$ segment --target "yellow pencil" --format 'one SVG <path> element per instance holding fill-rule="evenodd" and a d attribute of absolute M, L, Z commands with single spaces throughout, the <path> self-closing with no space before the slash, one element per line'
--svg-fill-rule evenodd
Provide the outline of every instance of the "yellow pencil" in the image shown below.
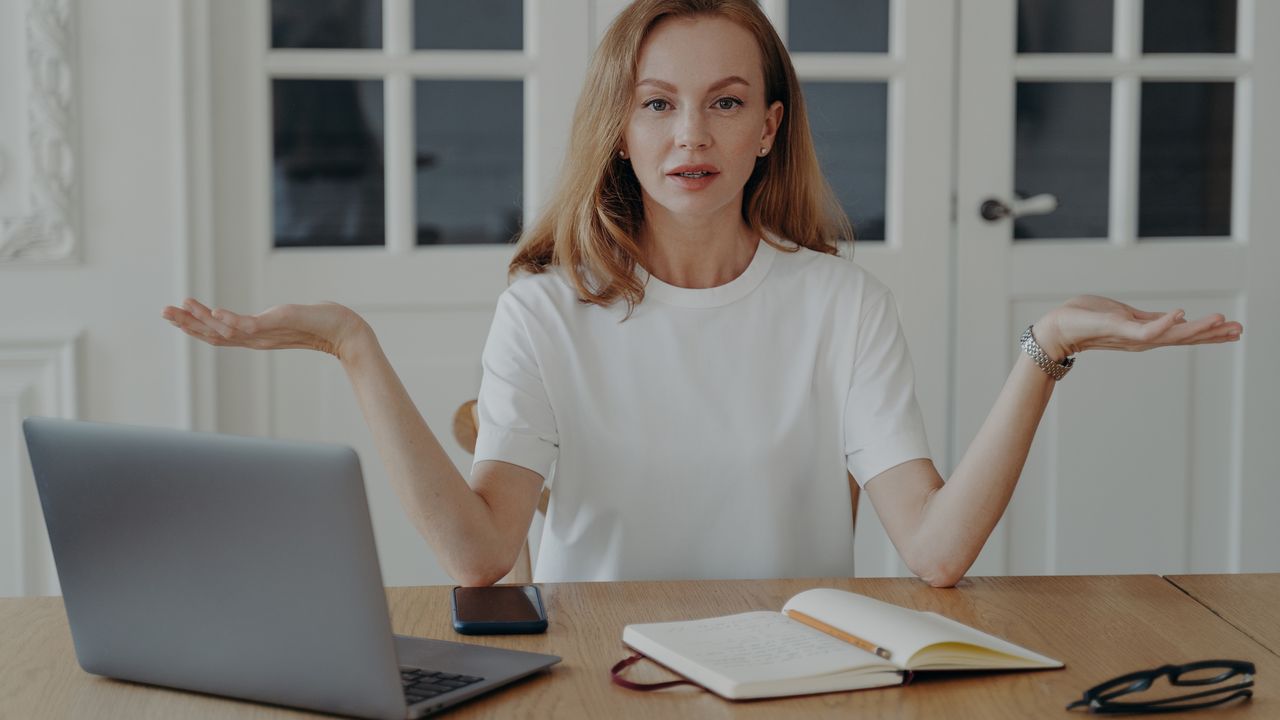
<path fill-rule="evenodd" d="M 873 643 L 845 632 L 796 610 L 786 610 L 785 614 L 789 617 L 820 631 L 888 660 L 891 656 L 890 651 Z"/>

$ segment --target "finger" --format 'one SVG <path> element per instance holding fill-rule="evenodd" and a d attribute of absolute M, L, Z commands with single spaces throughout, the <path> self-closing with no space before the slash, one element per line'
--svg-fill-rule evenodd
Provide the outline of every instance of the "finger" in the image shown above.
<path fill-rule="evenodd" d="M 1229 343 L 1239 341 L 1240 337 L 1237 333 L 1236 335 L 1232 335 L 1212 337 L 1200 339 L 1193 342 L 1184 343 L 1188 345 L 1211 344 L 1216 344 Z"/>
<path fill-rule="evenodd" d="M 212 311 L 204 305 L 193 299 L 188 299 L 184 304 L 188 311 L 197 319 L 216 332 L 224 337 L 229 337 L 234 331 L 228 325 L 214 316 Z"/>
<path fill-rule="evenodd" d="M 1185 345 L 1190 344 L 1199 344 L 1203 342 L 1217 342 L 1234 340 L 1240 336 L 1242 328 L 1236 323 L 1227 323 L 1219 325 L 1210 325 L 1186 337 L 1168 340 L 1167 344 Z"/>
<path fill-rule="evenodd" d="M 182 329 L 200 329 L 206 327 L 204 323 L 187 311 L 179 308 L 173 308 L 167 318 L 171 324 Z"/>
<path fill-rule="evenodd" d="M 184 333 L 198 340 L 200 340 L 212 345 L 221 346 L 227 343 L 226 339 L 219 335 L 210 331 L 194 329 L 186 326 L 178 326 Z"/>
<path fill-rule="evenodd" d="M 254 317 L 241 315 L 232 312 L 223 308 L 220 308 L 211 312 L 211 316 L 224 324 L 233 331 L 251 335 L 257 331 L 259 323 Z"/>
<path fill-rule="evenodd" d="M 1163 345 L 1184 344 L 1208 335 L 1224 334 L 1233 329 L 1238 332 L 1240 328 L 1239 323 L 1227 323 L 1222 315 L 1216 313 L 1197 320 L 1182 323 L 1154 341 Z"/>
<path fill-rule="evenodd" d="M 1229 330 L 1235 327 L 1234 325 L 1224 325 L 1225 319 L 1221 314 L 1214 314 L 1188 323 L 1183 328 L 1179 328 L 1180 334 L 1186 336 L 1182 339 L 1192 338 L 1206 334 L 1224 334 Z"/>
<path fill-rule="evenodd" d="M 1183 310 L 1176 310 L 1164 314 L 1158 318 L 1145 323 L 1130 323 L 1129 328 L 1133 338 L 1142 342 L 1151 343 L 1158 343 L 1184 316 Z"/>

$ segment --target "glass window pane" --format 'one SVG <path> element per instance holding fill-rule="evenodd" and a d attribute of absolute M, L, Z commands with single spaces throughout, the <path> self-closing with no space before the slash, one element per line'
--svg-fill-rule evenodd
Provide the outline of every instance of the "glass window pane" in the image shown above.
<path fill-rule="evenodd" d="M 1144 82 L 1142 86 L 1139 175 L 1139 237 L 1229 236 L 1231 231 L 1232 160 L 1234 109 L 1234 82 Z"/>
<path fill-rule="evenodd" d="M 889 0 L 790 0 L 787 6 L 788 47 L 793 52 L 845 52 L 888 53 L 889 31 Z"/>
<path fill-rule="evenodd" d="M 273 48 L 358 49 L 380 48 L 382 44 L 382 3 L 378 0 L 271 0 L 271 42 Z"/>
<path fill-rule="evenodd" d="M 856 241 L 880 241 L 886 237 L 885 194 L 887 158 L 887 82 L 804 82 L 803 93 L 816 149 L 824 174 L 853 224 Z"/>
<path fill-rule="evenodd" d="M 523 0 L 414 0 L 414 40 L 416 49 L 522 50 L 523 46 Z"/>
<path fill-rule="evenodd" d="M 1058 208 L 1051 214 L 1016 218 L 1014 225 L 1014 239 L 1019 240 L 1039 238 L 1107 238 L 1108 231 L 1111 100 L 1111 84 L 1103 82 L 1018 82 L 1016 92 L 1016 123 L 1014 192 L 1017 197 L 1028 197 L 1049 192 L 1058 198 Z"/>
<path fill-rule="evenodd" d="M 272 81 L 274 246 L 278 247 L 307 246 L 384 245 L 383 84 L 378 80 L 311 80 L 277 79 Z"/>
<path fill-rule="evenodd" d="M 1234 53 L 1236 49 L 1237 0 L 1147 0 L 1143 10 L 1143 53 Z"/>
<path fill-rule="evenodd" d="M 1113 26 L 1113 0 L 1018 0 L 1016 35 L 1017 53 L 1108 53 L 1112 52 Z"/>
<path fill-rule="evenodd" d="M 417 236 L 418 244 L 506 243 L 519 232 L 522 215 L 523 163 L 523 83 L 519 81 L 451 81 L 423 80 L 415 82 Z"/>

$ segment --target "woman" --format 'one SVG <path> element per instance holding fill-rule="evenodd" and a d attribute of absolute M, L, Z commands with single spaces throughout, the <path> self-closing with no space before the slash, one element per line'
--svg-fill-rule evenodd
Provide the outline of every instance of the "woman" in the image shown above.
<path fill-rule="evenodd" d="M 909 360 L 892 297 L 885 287 L 852 262 L 835 257 L 835 241 L 849 230 L 818 170 L 795 73 L 778 37 L 752 0 L 640 0 L 619 15 L 597 50 L 574 121 L 573 141 L 558 194 L 537 225 L 521 240 L 511 265 L 515 280 L 501 297 L 484 355 L 479 438 L 469 484 L 450 461 L 408 396 L 366 322 L 340 305 L 280 306 L 250 317 L 190 301 L 163 314 L 185 332 L 215 345 L 323 349 L 342 361 L 403 504 L 450 574 L 467 586 L 494 583 L 510 570 L 525 539 L 544 481 L 553 495 L 536 570 L 538 580 L 851 575 L 853 559 L 846 471 L 863 486 L 907 566 L 933 586 L 953 586 L 973 562 L 1009 501 L 1040 418 L 1069 356 L 1094 347 L 1126 350 L 1235 340 L 1242 328 L 1218 314 L 1188 323 L 1181 312 L 1145 313 L 1104 298 L 1081 296 L 1046 314 L 1024 334 L 1024 349 L 982 429 L 945 485 L 929 458 Z"/>

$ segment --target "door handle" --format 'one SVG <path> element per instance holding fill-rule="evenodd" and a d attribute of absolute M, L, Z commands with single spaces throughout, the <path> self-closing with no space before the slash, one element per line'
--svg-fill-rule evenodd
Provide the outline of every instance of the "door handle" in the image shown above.
<path fill-rule="evenodd" d="M 1048 193 L 1043 193 L 1027 198 L 1019 198 L 1014 200 L 1011 207 L 997 198 L 988 198 L 980 206 L 980 216 L 989 222 L 994 222 L 1009 217 L 1021 217 L 1050 214 L 1058 208 L 1058 201 L 1055 195 Z"/>

